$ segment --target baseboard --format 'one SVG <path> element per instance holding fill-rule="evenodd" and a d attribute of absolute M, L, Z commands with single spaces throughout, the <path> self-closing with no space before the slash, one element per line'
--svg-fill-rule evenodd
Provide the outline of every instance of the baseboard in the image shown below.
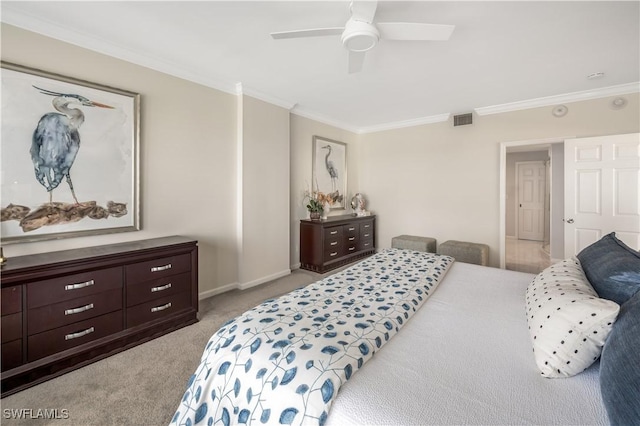
<path fill-rule="evenodd" d="M 295 270 L 300 269 L 301 263 L 299 262 L 295 264 L 290 266 L 290 268 L 292 271 Z"/>
<path fill-rule="evenodd" d="M 239 284 L 236 282 L 229 284 L 199 293 L 199 300 L 201 301 L 203 300 L 225 292 L 233 290 L 238 288 Z"/>
<path fill-rule="evenodd" d="M 283 277 L 288 275 L 291 273 L 291 269 L 287 269 L 277 273 L 255 280 L 245 283 L 238 283 L 237 288 L 241 290 L 245 290 L 252 287 Z"/>
<path fill-rule="evenodd" d="M 506 239 L 517 239 L 517 237 L 513 235 L 506 235 Z"/>

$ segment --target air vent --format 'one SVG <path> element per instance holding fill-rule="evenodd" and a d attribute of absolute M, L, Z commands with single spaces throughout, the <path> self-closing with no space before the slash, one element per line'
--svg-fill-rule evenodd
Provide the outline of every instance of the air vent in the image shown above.
<path fill-rule="evenodd" d="M 472 124 L 472 113 L 468 113 L 466 114 L 455 115 L 454 117 L 454 126 L 459 126 Z"/>

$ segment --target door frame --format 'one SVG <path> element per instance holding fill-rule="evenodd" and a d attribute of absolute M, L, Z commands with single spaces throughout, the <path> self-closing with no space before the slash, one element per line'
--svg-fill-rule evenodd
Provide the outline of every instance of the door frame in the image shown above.
<path fill-rule="evenodd" d="M 530 164 L 542 164 L 545 169 L 545 185 L 547 184 L 546 180 L 548 179 L 546 175 L 547 170 L 547 166 L 543 160 L 533 160 L 529 161 L 517 161 L 515 164 L 515 175 L 516 199 L 514 200 L 515 204 L 515 235 L 516 239 L 520 239 L 520 231 L 519 227 L 520 221 L 520 212 L 518 207 L 520 198 L 520 187 L 519 170 L 521 165 Z M 544 239 L 544 228 L 543 230 L 543 241 Z M 505 211 L 505 220 L 506 218 L 506 209 Z M 543 207 L 544 210 L 544 204 Z"/>
<path fill-rule="evenodd" d="M 500 187 L 499 190 L 499 254 L 500 268 L 505 270 L 506 264 L 506 176 L 506 157 L 508 148 L 518 147 L 533 146 L 558 143 L 563 143 L 565 139 L 573 139 L 577 136 L 564 136 L 551 138 L 501 142 L 499 155 L 500 159 L 499 182 Z M 550 209 L 554 208 L 551 204 Z"/>

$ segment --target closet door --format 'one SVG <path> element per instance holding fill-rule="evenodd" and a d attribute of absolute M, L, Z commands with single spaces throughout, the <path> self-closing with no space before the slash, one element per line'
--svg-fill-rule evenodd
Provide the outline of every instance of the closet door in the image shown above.
<path fill-rule="evenodd" d="M 615 231 L 618 238 L 636 250 L 640 250 L 640 134 L 618 135 L 565 140 L 565 257 L 573 256 L 608 233 Z"/>

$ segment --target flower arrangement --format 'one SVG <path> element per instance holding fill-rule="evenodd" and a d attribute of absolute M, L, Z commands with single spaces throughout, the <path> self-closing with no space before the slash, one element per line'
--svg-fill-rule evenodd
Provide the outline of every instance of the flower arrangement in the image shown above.
<path fill-rule="evenodd" d="M 322 213 L 324 210 L 324 203 L 331 203 L 331 199 L 327 195 L 320 191 L 311 191 L 307 190 L 305 193 L 305 201 L 308 200 L 306 206 L 307 210 L 312 213 Z"/>

